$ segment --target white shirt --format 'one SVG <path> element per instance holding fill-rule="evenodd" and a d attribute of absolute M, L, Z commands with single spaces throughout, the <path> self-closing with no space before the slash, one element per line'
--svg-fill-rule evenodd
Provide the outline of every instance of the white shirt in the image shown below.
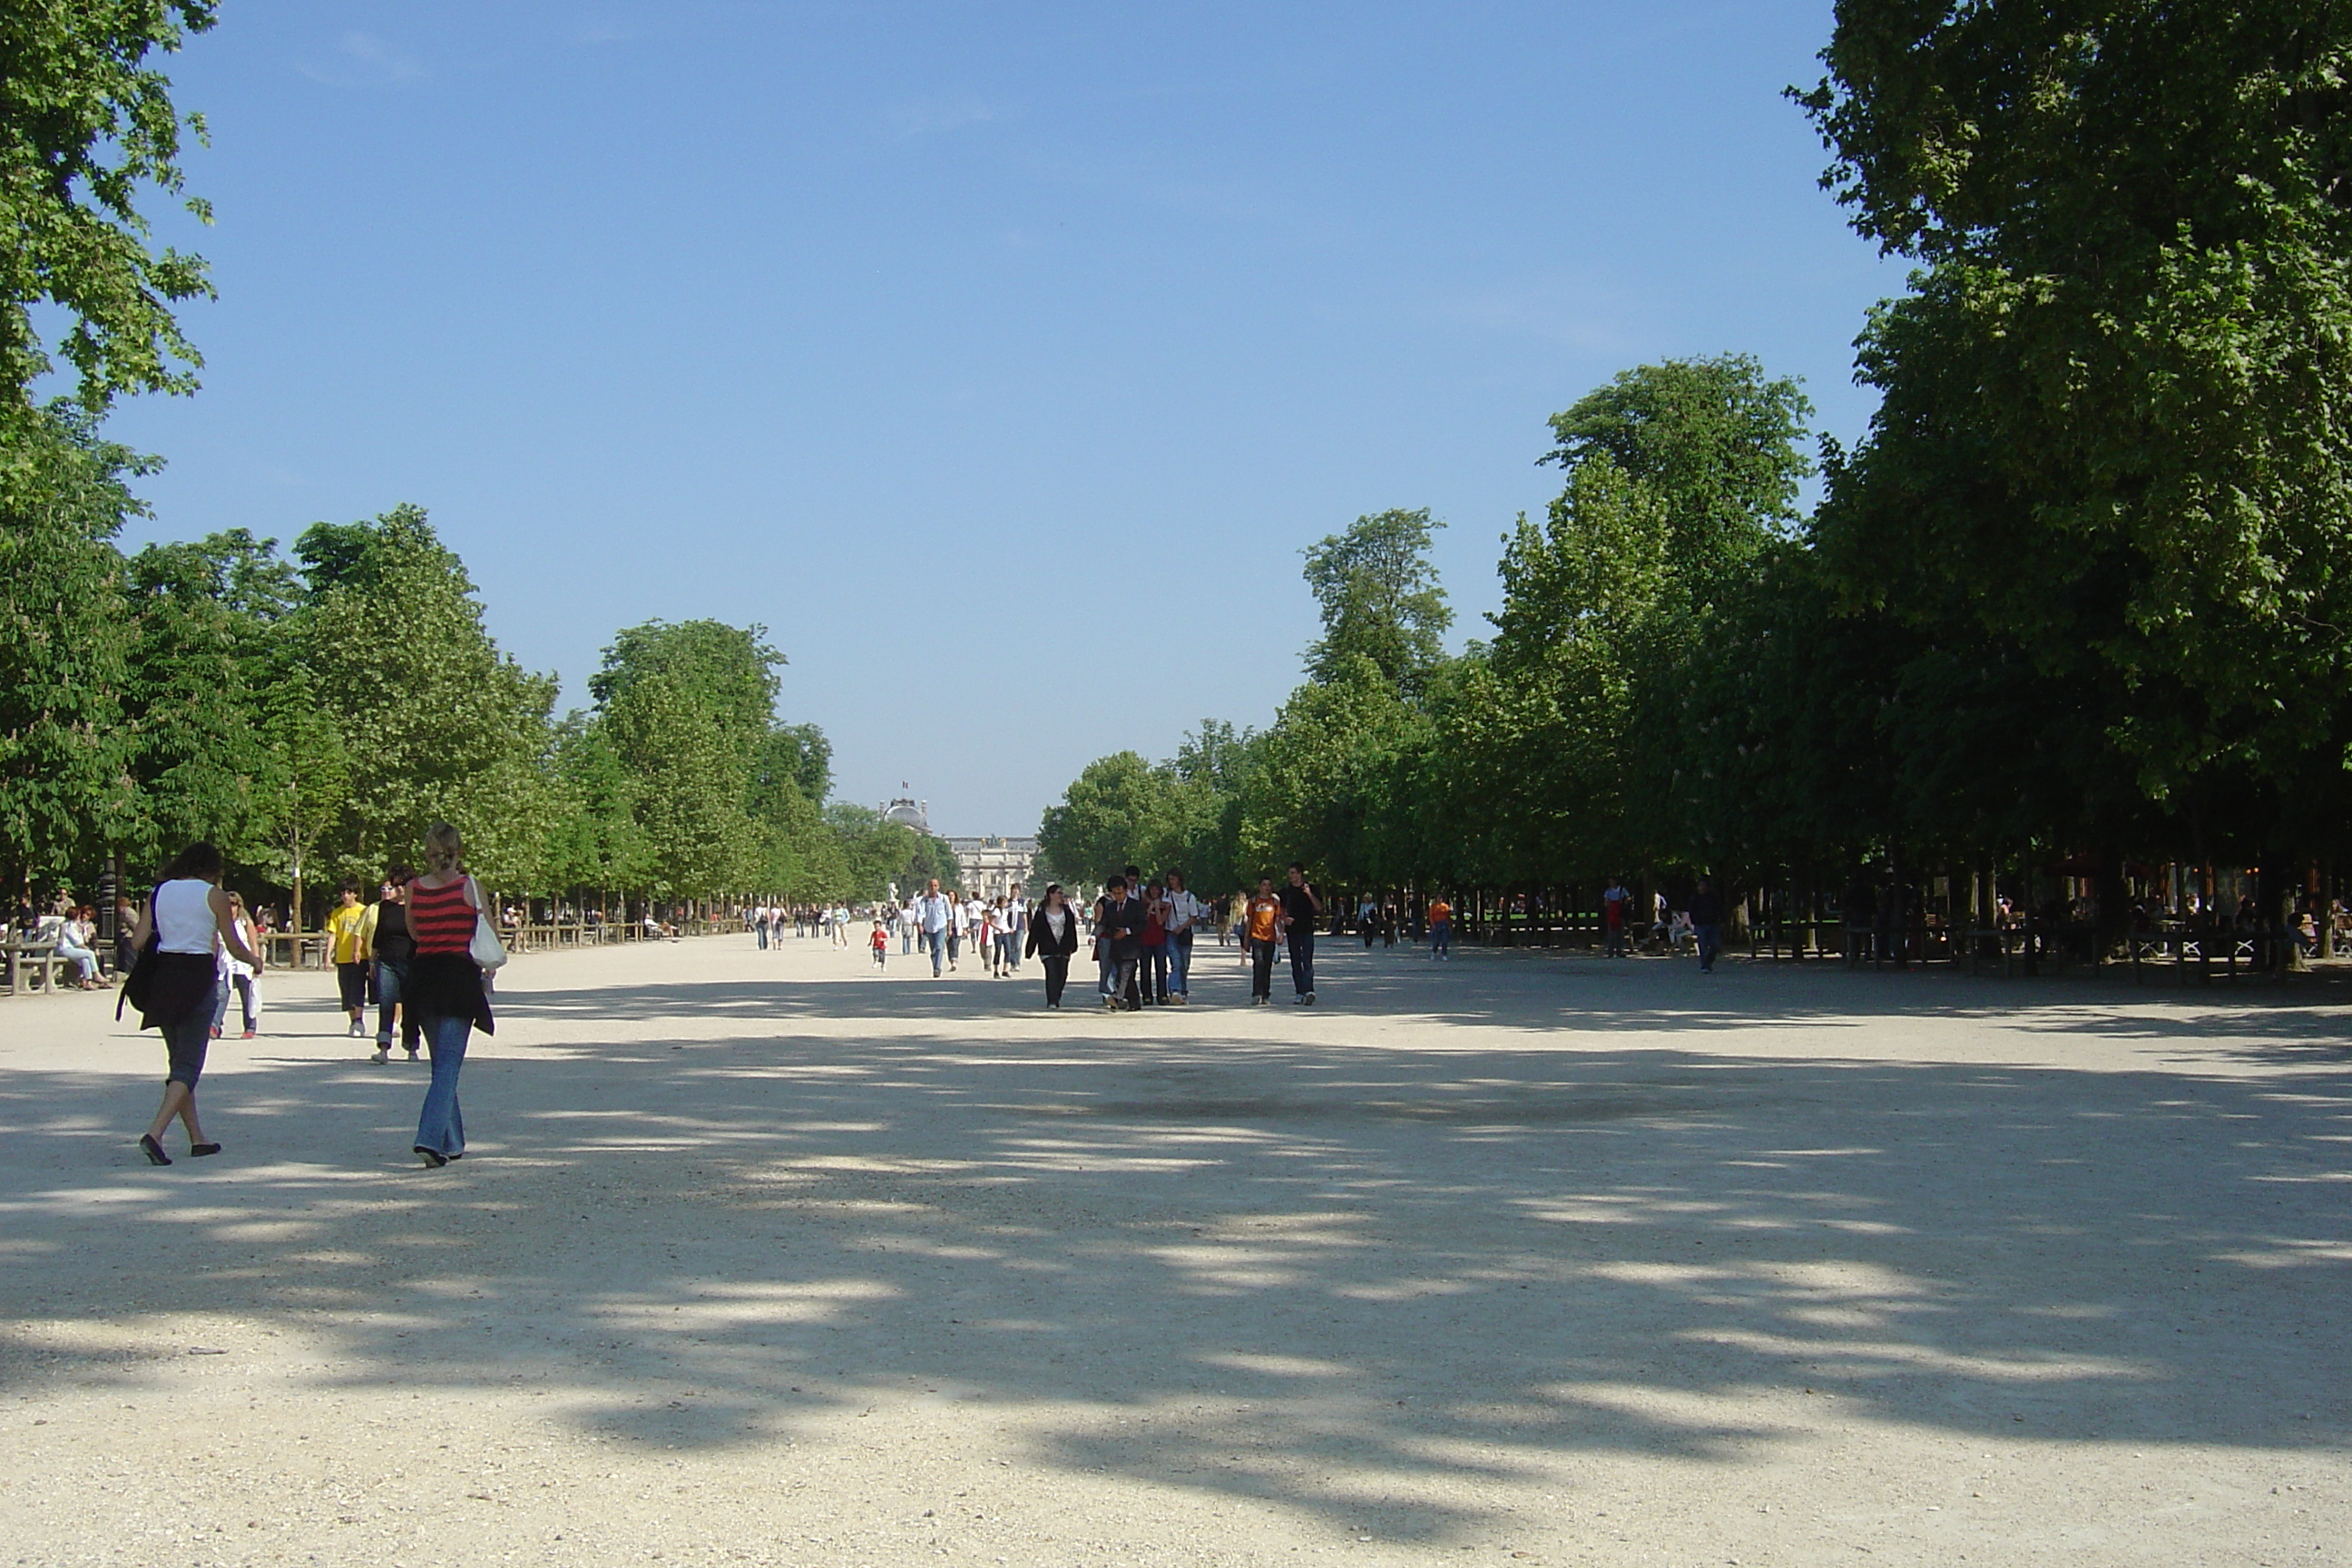
<path fill-rule="evenodd" d="M 946 931 L 955 917 L 955 904 L 944 895 L 926 893 L 916 900 L 915 913 L 922 931 L 928 933 Z"/>
<path fill-rule="evenodd" d="M 1189 930 L 1208 912 L 1203 902 L 1187 889 L 1166 893 L 1165 898 L 1169 910 L 1169 917 L 1166 929 L 1171 936 Z"/>
<path fill-rule="evenodd" d="M 252 967 L 235 956 L 223 943 L 217 958 L 229 975 L 235 977 L 251 978 L 257 973 Z M 245 941 L 248 947 L 257 949 L 257 938 L 249 921 L 238 917 L 235 922 L 237 934 Z"/>

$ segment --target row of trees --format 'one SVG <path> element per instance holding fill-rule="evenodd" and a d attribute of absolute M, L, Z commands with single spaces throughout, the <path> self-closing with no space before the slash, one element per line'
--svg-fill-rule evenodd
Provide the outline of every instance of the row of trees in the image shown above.
<path fill-rule="evenodd" d="M 1263 733 L 1207 725 L 1162 764 L 1125 752 L 1091 763 L 1043 825 L 1053 868 L 1076 877 L 1130 857 L 1182 860 L 1225 882 L 1295 858 L 1339 884 L 1543 887 L 1640 868 L 1833 888 L 1863 863 L 2092 868 L 2117 921 L 2132 861 L 2260 866 L 2273 903 L 2343 847 L 2352 689 L 2352 139 L 2345 76 L 2352 16 L 2315 4 L 2250 8 L 2108 3 L 1946 7 L 1844 0 L 1821 86 L 1800 99 L 1836 156 L 1827 179 L 1864 235 L 1916 263 L 1908 293 L 1874 311 L 1860 341 L 1857 377 L 1883 395 L 1866 439 L 1852 451 L 1809 437 L 1801 390 L 1741 355 L 1631 369 L 1551 420 L 1561 495 L 1506 537 L 1492 636 L 1449 658 L 1423 511 L 1370 516 L 1307 552 L 1324 626 L 1301 685 Z M 1819 471 L 1820 504 L 1800 511 L 1802 481 Z"/>
<path fill-rule="evenodd" d="M 0 602 L 12 628 L 0 698 L 0 852 L 22 881 L 88 887 L 113 857 L 142 871 L 188 840 L 214 839 L 255 886 L 298 889 L 352 876 L 371 884 L 391 859 L 409 858 L 433 820 L 460 823 L 478 874 L 507 891 L 698 900 L 755 891 L 794 900 L 881 896 L 889 883 L 954 872 L 944 846 L 845 803 L 828 805 L 831 748 L 816 726 L 776 721 L 777 653 L 756 627 L 656 622 L 619 633 L 590 686 L 593 709 L 554 719 L 555 683 L 499 651 L 464 566 L 415 507 L 365 522 L 312 526 L 286 556 L 243 530 L 121 553 L 111 535 L 133 511 L 131 457 L 59 415 L 44 473 L 50 503 L 13 512 Z"/>

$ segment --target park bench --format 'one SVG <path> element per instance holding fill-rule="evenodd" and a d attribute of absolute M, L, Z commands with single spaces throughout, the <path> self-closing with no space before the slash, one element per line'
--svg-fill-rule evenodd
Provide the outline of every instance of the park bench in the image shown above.
<path fill-rule="evenodd" d="M 13 995 L 29 989 L 54 991 L 72 961 L 58 954 L 56 941 L 30 940 L 12 935 L 0 942 L 0 954 L 5 956 L 7 992 Z"/>

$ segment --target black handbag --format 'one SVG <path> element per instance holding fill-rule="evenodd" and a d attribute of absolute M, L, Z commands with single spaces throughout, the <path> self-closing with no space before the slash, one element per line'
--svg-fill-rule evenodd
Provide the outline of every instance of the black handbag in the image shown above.
<path fill-rule="evenodd" d="M 143 1015 L 152 989 L 160 949 L 160 929 L 154 918 L 156 890 L 152 891 L 148 906 L 150 931 L 147 942 L 142 946 L 123 981 L 118 999 L 116 1016 L 118 1022 L 122 1016 L 126 1005 L 136 1008 Z"/>

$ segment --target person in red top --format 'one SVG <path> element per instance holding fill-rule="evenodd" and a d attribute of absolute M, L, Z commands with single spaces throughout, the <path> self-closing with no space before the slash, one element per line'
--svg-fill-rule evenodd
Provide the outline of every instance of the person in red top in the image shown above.
<path fill-rule="evenodd" d="M 1427 910 L 1432 959 L 1450 959 L 1453 910 L 1449 903 L 1441 896 L 1432 901 Z"/>
<path fill-rule="evenodd" d="M 408 923 L 414 948 L 405 1003 L 416 1017 L 431 1058 L 431 1078 L 412 1150 L 426 1167 L 436 1169 L 463 1155 L 465 1141 L 457 1085 L 471 1028 L 478 1026 L 487 1036 L 495 1032 L 484 973 L 471 952 L 482 903 L 478 887 L 462 864 L 463 842 L 455 826 L 438 823 L 425 836 L 425 873 L 409 884 Z"/>
<path fill-rule="evenodd" d="M 1138 970 L 1142 1001 L 1162 1006 L 1169 1004 L 1169 961 L 1165 889 L 1160 882 L 1148 884 L 1144 897 L 1147 914 L 1143 933 L 1143 951 Z"/>
<path fill-rule="evenodd" d="M 877 967 L 886 967 L 887 938 L 883 922 L 877 919 L 873 923 L 869 941 L 874 962 Z"/>

